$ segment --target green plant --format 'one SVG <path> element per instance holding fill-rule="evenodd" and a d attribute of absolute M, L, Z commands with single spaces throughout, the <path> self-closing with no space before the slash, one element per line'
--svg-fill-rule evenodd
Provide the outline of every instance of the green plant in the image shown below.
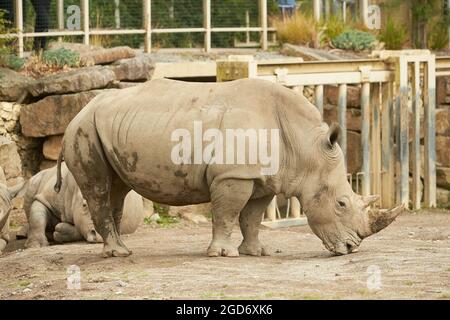
<path fill-rule="evenodd" d="M 6 37 L 4 38 L 0 38 L 0 66 L 10 68 L 16 70 L 21 68 L 25 62 L 25 60 L 16 56 L 13 50 L 13 44 L 15 39 L 12 37 Z M 6 13 L 4 10 L 0 10 L 0 35 L 4 35 L 15 32 L 11 25 L 11 23 L 4 18 Z"/>
<path fill-rule="evenodd" d="M 379 40 L 385 43 L 385 48 L 391 50 L 397 50 L 401 49 L 407 40 L 407 32 L 404 26 L 400 24 L 395 23 L 393 19 L 389 16 L 386 23 L 385 28 L 381 30 L 379 36 Z"/>
<path fill-rule="evenodd" d="M 321 41 L 322 43 L 326 42 L 327 43 L 338 36 L 345 31 L 346 27 L 346 26 L 343 20 L 337 16 L 334 15 L 321 24 Z"/>
<path fill-rule="evenodd" d="M 431 49 L 434 50 L 441 50 L 448 46 L 449 39 L 448 34 L 448 28 L 449 26 L 445 19 L 443 19 L 437 23 L 433 26 L 431 31 L 429 34 L 428 44 Z"/>
<path fill-rule="evenodd" d="M 375 44 L 375 36 L 370 33 L 352 29 L 345 31 L 338 36 L 333 39 L 332 42 L 333 46 L 340 49 L 360 51 L 364 50 L 368 50 L 373 48 Z"/>
<path fill-rule="evenodd" d="M 64 67 L 64 66 L 73 67 L 78 67 L 80 58 L 79 53 L 65 48 L 59 48 L 57 49 L 53 49 L 45 51 L 42 56 L 43 61 L 47 64 L 51 66 Z"/>
<path fill-rule="evenodd" d="M 316 47 L 318 46 L 318 26 L 312 17 L 303 15 L 302 13 L 297 12 L 294 16 L 288 17 L 283 20 L 282 18 L 277 18 L 273 20 L 274 25 L 276 29 L 278 40 L 282 43 L 287 43 L 299 45 L 304 45 Z"/>

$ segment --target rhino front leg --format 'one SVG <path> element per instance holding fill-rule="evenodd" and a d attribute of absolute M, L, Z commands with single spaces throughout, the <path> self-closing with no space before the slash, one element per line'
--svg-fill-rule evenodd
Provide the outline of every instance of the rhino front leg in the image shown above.
<path fill-rule="evenodd" d="M 265 210 L 273 198 L 273 196 L 268 196 L 263 198 L 250 200 L 241 212 L 239 219 L 241 231 L 244 239 L 238 249 L 240 254 L 259 256 L 264 256 L 269 255 L 268 251 L 260 242 L 258 237 L 259 233 L 259 228 L 263 218 Z"/>
<path fill-rule="evenodd" d="M 53 234 L 53 237 L 55 241 L 60 243 L 71 242 L 79 241 L 83 240 L 83 236 L 82 235 L 77 229 L 74 225 L 65 222 L 61 222 L 56 225 L 55 230 Z"/>
<path fill-rule="evenodd" d="M 34 201 L 31 206 L 28 216 L 29 223 L 28 238 L 25 244 L 25 248 L 48 246 L 48 241 L 46 235 L 46 231 L 47 225 L 50 221 L 51 217 L 51 211 L 39 201 Z"/>
<path fill-rule="evenodd" d="M 211 189 L 211 199 L 213 215 L 213 238 L 207 252 L 210 257 L 221 256 L 235 257 L 240 255 L 237 249 L 231 242 L 231 238 L 232 230 L 237 221 L 240 212 L 244 208 L 250 197 L 253 190 L 253 181 L 249 180 L 227 179 L 215 184 L 213 183 Z"/>

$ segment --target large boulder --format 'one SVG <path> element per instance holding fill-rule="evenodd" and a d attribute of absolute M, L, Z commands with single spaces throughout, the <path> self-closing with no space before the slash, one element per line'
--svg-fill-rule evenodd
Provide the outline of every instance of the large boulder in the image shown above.
<path fill-rule="evenodd" d="M 437 186 L 445 189 L 450 190 L 450 167 L 437 167 L 436 172 Z"/>
<path fill-rule="evenodd" d="M 362 159 L 361 134 L 353 131 L 347 131 L 347 172 L 352 173 L 356 173 L 361 171 Z"/>
<path fill-rule="evenodd" d="M 132 58 L 136 56 L 135 51 L 129 47 L 125 46 L 117 47 L 105 49 L 93 50 L 81 53 L 80 56 L 80 64 L 84 66 L 90 66 L 100 64 L 106 64 L 114 62 L 121 59 L 125 59 Z"/>
<path fill-rule="evenodd" d="M 437 109 L 436 112 L 436 134 L 439 135 L 450 136 L 450 108 L 446 106 L 446 108 Z"/>
<path fill-rule="evenodd" d="M 359 108 L 361 104 L 360 102 L 361 96 L 361 91 L 360 87 L 356 86 L 348 85 L 347 88 L 347 108 Z M 324 87 L 324 92 L 325 102 L 329 104 L 336 105 L 338 104 L 339 96 L 339 90 L 338 86 L 329 85 Z"/>
<path fill-rule="evenodd" d="M 43 145 L 43 154 L 45 159 L 50 160 L 57 160 L 61 150 L 62 145 L 62 141 L 63 135 L 58 135 L 54 136 L 51 136 L 47 137 Z"/>
<path fill-rule="evenodd" d="M 16 128 L 19 118 L 21 106 L 22 105 L 8 102 L 0 102 L 0 134 L 5 135 L 14 132 Z"/>
<path fill-rule="evenodd" d="M 130 59 L 123 59 L 116 62 L 111 65 L 111 68 L 114 72 L 117 80 L 122 81 L 146 81 L 151 79 L 154 71 L 154 64 L 150 56 L 145 54 L 142 54 L 138 56 Z"/>
<path fill-rule="evenodd" d="M 448 167 L 450 167 L 450 136 L 436 136 L 436 159 L 437 163 L 441 166 Z"/>
<path fill-rule="evenodd" d="M 77 69 L 67 72 L 53 74 L 34 81 L 28 86 L 28 92 L 34 97 L 39 97 L 51 95 L 58 95 L 70 93 L 74 93 L 87 91 L 95 89 L 105 88 L 117 78 L 114 73 L 110 68 L 101 66 L 95 66 L 93 67 Z"/>
<path fill-rule="evenodd" d="M 16 102 L 17 101 L 21 102 L 26 96 L 26 89 L 29 84 L 34 80 L 24 76 L 12 70 L 4 68 L 0 68 L 0 101 Z"/>
<path fill-rule="evenodd" d="M 346 112 L 346 122 L 347 130 L 357 131 L 361 131 L 361 113 L 359 109 L 347 109 Z M 324 113 L 323 117 L 325 122 L 330 125 L 330 124 L 334 122 L 338 122 L 338 111 L 337 107 L 333 107 L 329 108 L 328 105 L 325 109 L 324 107 Z"/>
<path fill-rule="evenodd" d="M 35 103 L 23 106 L 21 110 L 20 123 L 22 127 L 22 133 L 28 137 L 42 137 L 63 134 L 68 124 L 89 101 L 99 94 L 106 90 L 94 90 L 73 94 L 49 96 Z"/>
<path fill-rule="evenodd" d="M 7 180 L 18 178 L 22 175 L 22 170 L 21 161 L 16 144 L 10 139 L 5 136 L 0 136 L 0 167 L 2 167 L 4 171 L 5 176 Z"/>

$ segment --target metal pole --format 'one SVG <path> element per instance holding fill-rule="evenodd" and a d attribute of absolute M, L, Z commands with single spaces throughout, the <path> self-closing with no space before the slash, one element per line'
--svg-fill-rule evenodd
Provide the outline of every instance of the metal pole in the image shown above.
<path fill-rule="evenodd" d="M 321 115 L 322 117 L 323 115 L 323 89 L 324 89 L 323 85 L 316 85 L 315 88 L 315 104 L 319 111 Z"/>
<path fill-rule="evenodd" d="M 16 26 L 18 38 L 17 50 L 18 54 L 19 57 L 23 57 L 24 51 L 24 47 L 23 26 L 23 7 L 22 0 L 15 0 L 15 14 Z"/>
<path fill-rule="evenodd" d="M 267 4 L 267 0 L 260 0 L 260 17 L 261 21 L 260 24 L 262 29 L 261 42 L 261 47 L 264 51 L 268 49 L 268 29 Z"/>
<path fill-rule="evenodd" d="M 319 22 L 321 18 L 321 0 L 313 0 L 313 6 L 314 16 L 314 20 L 317 22 Z"/>
<path fill-rule="evenodd" d="M 211 0 L 203 0 L 204 23 L 205 33 L 204 43 L 205 49 L 206 53 L 211 51 Z"/>
<path fill-rule="evenodd" d="M 144 47 L 144 52 L 149 53 L 151 52 L 152 45 L 152 41 L 151 36 L 152 38 L 151 21 L 151 0 L 143 0 L 143 7 L 144 13 L 143 11 L 144 25 L 145 32 Z"/>
<path fill-rule="evenodd" d="M 367 26 L 368 16 L 368 0 L 360 0 L 360 16 L 362 23 L 363 21 L 364 26 Z"/>
<path fill-rule="evenodd" d="M 58 27 L 59 31 L 63 31 L 64 29 L 64 0 L 58 0 L 57 3 L 57 15 Z M 59 36 L 61 37 L 58 37 L 58 42 L 62 42 L 63 41 L 63 37 Z"/>
<path fill-rule="evenodd" d="M 90 44 L 89 25 L 89 0 L 82 0 L 83 21 L 84 43 L 85 45 L 89 45 Z"/>
<path fill-rule="evenodd" d="M 370 174 L 370 156 L 369 152 L 370 126 L 370 82 L 365 82 L 362 84 L 361 97 L 361 104 L 362 120 L 361 137 L 363 158 L 362 165 L 363 178 L 362 187 L 362 193 L 365 197 L 370 194 L 371 179 Z"/>

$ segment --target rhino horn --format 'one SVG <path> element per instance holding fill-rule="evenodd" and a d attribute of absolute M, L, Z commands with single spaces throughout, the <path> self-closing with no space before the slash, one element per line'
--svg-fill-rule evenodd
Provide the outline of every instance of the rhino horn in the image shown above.
<path fill-rule="evenodd" d="M 368 225 L 367 231 L 364 237 L 367 237 L 380 231 L 386 227 L 394 221 L 400 213 L 404 210 L 404 206 L 401 205 L 394 208 L 386 210 L 369 210 L 367 213 L 368 217 L 367 221 Z"/>
<path fill-rule="evenodd" d="M 371 195 L 363 197 L 363 207 L 364 209 L 368 207 L 374 203 L 379 200 L 380 196 L 378 195 Z"/>

